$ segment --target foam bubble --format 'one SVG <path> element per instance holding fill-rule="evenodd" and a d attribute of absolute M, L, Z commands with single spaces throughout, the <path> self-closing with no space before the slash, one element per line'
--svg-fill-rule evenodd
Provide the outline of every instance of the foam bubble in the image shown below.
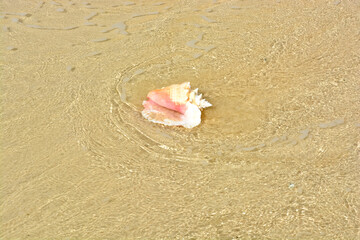
<path fill-rule="evenodd" d="M 266 146 L 266 145 L 265 143 L 261 143 L 261 144 L 254 146 L 248 147 L 244 147 L 239 150 L 246 151 L 253 151 L 257 150 Z"/>
<path fill-rule="evenodd" d="M 59 12 L 65 12 L 67 11 L 63 8 L 57 8 L 56 11 Z"/>
<path fill-rule="evenodd" d="M 53 5 L 60 6 L 62 6 L 60 3 L 53 1 L 48 2 Z"/>
<path fill-rule="evenodd" d="M 141 69 L 139 69 L 134 72 L 134 76 L 139 75 L 145 72 L 145 70 Z"/>
<path fill-rule="evenodd" d="M 212 45 L 207 47 L 206 47 L 203 49 L 207 52 L 208 52 L 215 48 L 216 47 Z"/>
<path fill-rule="evenodd" d="M 194 48 L 198 48 L 195 44 L 200 41 L 196 39 L 193 40 L 191 40 L 186 43 L 187 46 Z"/>
<path fill-rule="evenodd" d="M 17 48 L 12 46 L 8 46 L 6 49 L 10 51 L 14 51 L 18 49 Z"/>
<path fill-rule="evenodd" d="M 124 6 L 128 6 L 135 5 L 135 3 L 133 2 L 127 1 L 129 2 L 124 2 L 124 4 L 123 2 Z"/>
<path fill-rule="evenodd" d="M 38 3 L 38 8 L 42 8 L 45 3 L 46 2 L 42 1 Z"/>
<path fill-rule="evenodd" d="M 140 14 L 136 14 L 132 15 L 132 18 L 140 17 L 145 16 L 152 15 L 156 15 L 160 13 L 158 12 L 147 12 L 149 13 Z"/>
<path fill-rule="evenodd" d="M 210 23 L 215 23 L 216 21 L 211 19 L 206 16 L 201 16 L 203 20 L 204 20 Z"/>
<path fill-rule="evenodd" d="M 129 34 L 126 30 L 127 27 L 124 22 L 120 22 L 112 25 L 114 28 L 118 28 L 120 33 L 124 35 L 128 35 Z"/>
<path fill-rule="evenodd" d="M 256 150 L 256 147 L 254 146 L 252 147 L 246 147 L 240 149 L 243 151 L 252 151 Z"/>
<path fill-rule="evenodd" d="M 28 27 L 38 29 L 46 29 L 44 27 L 37 25 L 25 25 Z"/>
<path fill-rule="evenodd" d="M 12 18 L 12 22 L 16 23 L 20 23 L 22 21 L 18 18 Z"/>
<path fill-rule="evenodd" d="M 32 14 L 26 13 L 15 13 L 7 12 L 3 12 L 0 14 L 8 15 L 21 16 L 28 17 L 32 16 Z M 5 18 L 4 16 L 3 18 Z"/>
<path fill-rule="evenodd" d="M 87 55 L 89 57 L 100 55 L 103 53 L 96 51 L 94 52 L 92 52 Z"/>
<path fill-rule="evenodd" d="M 99 32 L 103 33 L 107 33 L 117 28 L 113 27 L 110 27 L 112 28 L 105 29 Z"/>
<path fill-rule="evenodd" d="M 98 24 L 90 22 L 85 22 L 84 25 L 87 26 L 95 26 Z"/>
<path fill-rule="evenodd" d="M 202 56 L 204 54 L 200 53 L 197 53 L 193 55 L 193 58 L 196 59 Z"/>
<path fill-rule="evenodd" d="M 320 123 L 319 126 L 321 128 L 330 128 L 343 124 L 345 122 L 344 119 L 338 119 L 331 122 L 325 123 Z"/>
<path fill-rule="evenodd" d="M 123 80 L 124 83 L 129 82 L 131 80 L 130 77 L 125 77 Z"/>
<path fill-rule="evenodd" d="M 306 130 L 301 130 L 300 133 L 299 139 L 302 140 L 303 140 L 308 137 L 310 130 L 308 129 L 304 129 Z"/>
<path fill-rule="evenodd" d="M 29 17 L 32 15 L 28 13 L 18 13 L 17 15 L 22 16 Z"/>
<path fill-rule="evenodd" d="M 66 65 L 66 70 L 69 72 L 73 71 L 75 68 L 73 66 L 69 65 L 67 67 Z"/>
<path fill-rule="evenodd" d="M 110 40 L 109 38 L 98 38 L 100 39 L 96 39 L 90 40 L 93 42 L 104 42 Z"/>
<path fill-rule="evenodd" d="M 93 13 L 86 17 L 85 16 L 85 20 L 89 21 L 90 20 L 94 17 L 98 15 L 98 12 L 93 12 Z"/>
<path fill-rule="evenodd" d="M 71 26 L 63 28 L 63 30 L 72 30 L 78 28 L 78 26 Z"/>
<path fill-rule="evenodd" d="M 120 97 L 122 102 L 125 102 L 127 98 L 126 94 L 125 87 L 122 87 L 121 96 Z"/>

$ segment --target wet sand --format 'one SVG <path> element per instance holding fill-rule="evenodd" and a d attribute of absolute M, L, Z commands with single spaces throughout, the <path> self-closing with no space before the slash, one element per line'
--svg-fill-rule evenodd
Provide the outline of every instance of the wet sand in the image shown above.
<path fill-rule="evenodd" d="M 78 2 L 65 0 L 45 1 L 1 1 L 1 150 L 0 239 L 355 239 L 359 237 L 360 130 L 359 3 L 355 1 L 211 1 L 121 1 L 115 0 Z M 164 126 L 148 122 L 141 116 L 142 104 L 148 91 L 188 80 L 214 106 L 204 111 L 201 125 L 193 129 Z"/>

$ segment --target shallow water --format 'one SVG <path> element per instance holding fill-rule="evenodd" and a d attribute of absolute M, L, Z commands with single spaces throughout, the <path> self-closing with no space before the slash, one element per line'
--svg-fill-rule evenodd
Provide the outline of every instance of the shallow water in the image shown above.
<path fill-rule="evenodd" d="M 51 238 L 88 239 L 175 239 L 354 239 L 359 237 L 359 140 L 360 118 L 359 17 L 360 5 L 358 1 L 262 1 L 258 0 L 228 1 L 84 1 L 8 1 L 1 2 L 1 127 L 2 131 L 1 180 L 1 239 L 47 239 Z M 140 114 L 142 102 L 150 90 L 189 80 L 214 106 L 203 111 L 203 124 L 193 129 L 167 127 L 147 122 Z"/>

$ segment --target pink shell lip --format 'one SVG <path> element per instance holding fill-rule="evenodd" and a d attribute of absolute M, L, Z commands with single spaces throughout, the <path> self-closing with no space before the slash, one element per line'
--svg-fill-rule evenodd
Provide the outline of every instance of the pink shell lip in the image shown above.
<path fill-rule="evenodd" d="M 197 94 L 197 89 L 191 92 L 190 86 L 190 82 L 185 82 L 181 84 L 176 84 L 149 92 L 147 96 L 147 100 L 143 102 L 144 109 L 142 112 L 143 117 L 152 122 L 172 126 L 178 126 L 180 125 L 186 128 L 193 128 L 201 123 L 201 109 L 212 105 L 201 97 L 203 96 Z"/>
<path fill-rule="evenodd" d="M 155 92 L 151 92 L 148 94 L 148 98 L 150 102 L 151 101 L 161 106 L 174 111 L 178 112 L 182 114 L 185 114 L 187 107 L 186 109 L 186 104 L 178 104 L 172 101 L 168 95 L 166 94 L 159 93 Z"/>
<path fill-rule="evenodd" d="M 190 89 L 190 85 L 189 81 L 179 85 L 172 85 L 168 87 L 151 91 L 147 94 L 148 99 L 163 107 L 173 110 L 182 114 L 186 114 L 185 113 L 187 109 L 186 104 L 189 98 Z"/>
<path fill-rule="evenodd" d="M 144 109 L 142 113 L 147 118 L 155 119 L 158 121 L 165 121 L 165 119 L 169 120 L 170 121 L 179 122 L 183 120 L 184 115 L 180 113 L 159 105 L 152 101 L 153 100 L 148 100 L 143 102 Z"/>

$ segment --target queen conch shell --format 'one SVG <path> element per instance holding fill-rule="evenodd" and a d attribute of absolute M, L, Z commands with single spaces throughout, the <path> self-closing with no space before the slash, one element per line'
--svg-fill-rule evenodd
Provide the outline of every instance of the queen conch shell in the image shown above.
<path fill-rule="evenodd" d="M 198 89 L 192 90 L 190 88 L 190 82 L 185 82 L 181 84 L 176 84 L 149 92 L 147 96 L 147 100 L 143 102 L 144 109 L 142 112 L 142 116 L 151 122 L 158 123 L 170 126 L 182 126 L 186 128 L 193 128 L 201 123 L 201 109 L 212 106 L 212 105 L 204 99 L 202 99 L 202 94 L 198 94 Z"/>

